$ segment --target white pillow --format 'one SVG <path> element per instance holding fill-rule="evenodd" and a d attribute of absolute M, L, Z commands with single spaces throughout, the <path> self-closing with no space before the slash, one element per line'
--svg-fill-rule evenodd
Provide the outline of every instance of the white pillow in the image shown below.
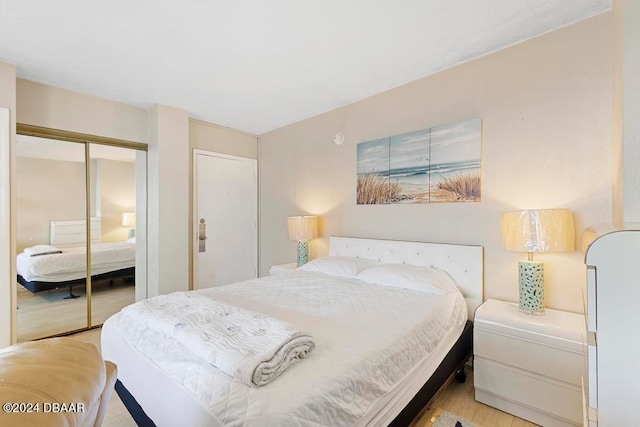
<path fill-rule="evenodd" d="M 364 269 L 355 278 L 365 282 L 429 293 L 433 294 L 444 295 L 457 290 L 457 285 L 450 275 L 444 271 L 433 267 L 409 265 L 407 264 L 383 264 Z"/>
<path fill-rule="evenodd" d="M 339 277 L 352 278 L 356 276 L 359 272 L 378 263 L 377 261 L 366 259 L 353 257 L 331 256 L 317 258 L 311 261 L 298 268 L 297 270 L 317 272 Z"/>
<path fill-rule="evenodd" d="M 128 239 L 127 242 L 132 243 L 136 243 L 136 238 L 135 236 L 133 237 Z"/>

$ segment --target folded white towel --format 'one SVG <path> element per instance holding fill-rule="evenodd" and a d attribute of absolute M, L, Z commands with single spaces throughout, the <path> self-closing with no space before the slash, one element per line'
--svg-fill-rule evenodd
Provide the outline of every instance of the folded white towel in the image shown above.
<path fill-rule="evenodd" d="M 53 254 L 59 254 L 63 251 L 54 246 L 48 245 L 35 245 L 37 246 L 29 247 L 24 249 L 24 253 L 32 257 Z"/>
<path fill-rule="evenodd" d="M 288 323 L 257 313 L 226 304 L 195 292 L 177 292 L 172 294 L 159 296 L 125 307 L 122 311 L 128 316 L 144 323 L 147 327 L 170 336 L 226 374 L 237 378 L 249 386 L 263 386 L 276 378 L 291 365 L 306 357 L 315 345 L 311 336 L 298 330 Z"/>

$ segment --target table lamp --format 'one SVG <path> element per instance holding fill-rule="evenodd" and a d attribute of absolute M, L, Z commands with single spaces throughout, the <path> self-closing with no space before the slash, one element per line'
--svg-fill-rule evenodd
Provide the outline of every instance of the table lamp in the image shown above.
<path fill-rule="evenodd" d="M 307 263 L 309 259 L 308 250 L 309 246 L 308 241 L 317 236 L 317 216 L 295 216 L 287 218 L 287 224 L 289 239 L 292 240 L 297 240 L 297 266 L 299 267 Z"/>
<path fill-rule="evenodd" d="M 528 252 L 528 261 L 519 261 L 519 305 L 520 311 L 532 314 L 544 314 L 544 272 L 543 263 L 533 261 L 533 253 L 550 251 L 565 252 L 570 252 L 574 250 L 574 232 L 573 217 L 570 209 L 544 209 L 542 210 L 528 210 L 503 213 L 501 223 L 504 249 L 509 251 Z"/>
<path fill-rule="evenodd" d="M 125 226 L 129 227 L 128 230 L 128 239 L 134 238 L 135 234 L 136 214 L 134 213 L 123 213 L 122 216 L 122 225 Z"/>

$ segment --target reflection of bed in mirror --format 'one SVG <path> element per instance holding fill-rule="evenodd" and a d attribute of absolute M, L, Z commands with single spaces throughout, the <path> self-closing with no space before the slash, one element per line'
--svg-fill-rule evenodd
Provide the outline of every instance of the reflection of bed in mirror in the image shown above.
<path fill-rule="evenodd" d="M 33 253 L 29 253 L 29 247 L 17 256 L 17 279 L 20 284 L 33 293 L 65 287 L 69 287 L 69 295 L 65 298 L 75 298 L 73 291 L 73 286 L 86 284 L 86 226 L 84 220 L 73 220 L 69 221 L 51 221 L 50 246 L 45 252 L 53 252 L 42 254 L 37 250 Z M 101 222 L 99 217 L 91 217 L 91 272 L 92 284 L 101 281 L 121 279 L 128 283 L 134 283 L 135 271 L 135 239 L 122 242 L 101 243 Z"/>

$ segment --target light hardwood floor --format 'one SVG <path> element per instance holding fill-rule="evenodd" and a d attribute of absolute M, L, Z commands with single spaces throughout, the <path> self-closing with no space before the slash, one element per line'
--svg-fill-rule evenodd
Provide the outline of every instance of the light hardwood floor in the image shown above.
<path fill-rule="evenodd" d="M 33 293 L 18 284 L 17 301 L 18 305 L 17 316 L 17 341 L 21 342 L 84 328 L 87 326 L 87 300 L 84 286 L 74 286 L 73 293 L 80 297 L 73 299 L 64 299 L 69 293 L 68 288 L 50 290 Z M 116 279 L 111 286 L 108 282 L 94 283 L 92 287 L 92 325 L 100 325 L 109 317 L 117 312 L 123 307 L 134 302 L 135 286 L 120 279 Z"/>
<path fill-rule="evenodd" d="M 453 381 L 437 396 L 428 409 L 414 425 L 418 427 L 427 427 L 432 425 L 431 419 L 441 411 L 445 410 L 471 421 L 478 427 L 535 427 L 536 425 L 475 401 L 473 385 L 473 372 L 467 369 L 467 381 L 462 384 Z M 123 427 L 136 425 L 118 396 L 114 391 L 110 400 L 103 424 L 104 427 Z M 82 341 L 92 343 L 100 350 L 100 329 L 74 334 L 70 337 Z"/>
<path fill-rule="evenodd" d="M 441 392 L 432 403 L 427 410 L 415 424 L 416 427 L 427 427 L 432 425 L 432 419 L 443 410 L 454 414 L 471 422 L 477 427 L 536 427 L 537 425 L 478 402 L 474 399 L 473 372 L 466 368 L 467 376 L 465 383 L 459 383 L 454 380 L 449 383 Z"/>

